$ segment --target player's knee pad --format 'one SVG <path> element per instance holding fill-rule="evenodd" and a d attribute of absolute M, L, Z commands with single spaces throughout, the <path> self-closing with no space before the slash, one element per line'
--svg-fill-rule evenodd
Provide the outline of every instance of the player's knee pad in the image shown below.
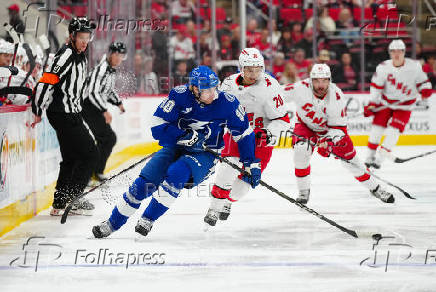
<path fill-rule="evenodd" d="M 398 128 L 392 127 L 388 127 L 386 130 L 385 134 L 385 138 L 383 142 L 383 147 L 388 150 L 390 151 L 397 143 L 400 135 L 400 131 Z"/>
<path fill-rule="evenodd" d="M 166 176 L 165 181 L 169 184 L 178 189 L 182 189 L 184 186 L 184 184 L 188 182 L 191 176 L 191 170 L 188 164 L 182 160 L 178 160 L 169 166 Z"/>
<path fill-rule="evenodd" d="M 385 130 L 385 128 L 377 125 L 372 125 L 369 136 L 368 148 L 373 149 L 371 150 L 376 150 L 381 140 L 383 133 Z"/>
<path fill-rule="evenodd" d="M 239 172 L 231 167 L 231 166 L 225 163 L 221 163 L 217 166 L 215 180 L 214 184 L 223 189 L 230 189 L 233 183 Z M 231 162 L 237 164 L 239 163 L 239 159 L 236 157 L 228 157 L 227 159 Z"/>
<path fill-rule="evenodd" d="M 304 169 L 308 167 L 309 165 L 313 149 L 311 145 L 304 141 L 298 141 L 294 146 L 294 163 L 296 168 L 300 169 Z"/>

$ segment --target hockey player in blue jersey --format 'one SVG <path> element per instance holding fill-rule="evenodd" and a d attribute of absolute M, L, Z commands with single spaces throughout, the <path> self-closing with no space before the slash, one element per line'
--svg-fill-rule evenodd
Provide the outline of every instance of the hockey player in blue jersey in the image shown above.
<path fill-rule="evenodd" d="M 121 228 L 132 214 L 139 208 L 142 200 L 151 196 L 151 200 L 135 227 L 135 231 L 145 236 L 149 233 L 154 222 L 168 210 L 186 184 L 193 186 L 197 185 L 206 179 L 211 173 L 216 162 L 214 155 L 203 150 L 205 146 L 219 151 L 224 146 L 223 137 L 225 128 L 229 129 L 238 145 L 241 161 L 244 165 L 246 171 L 251 174 L 243 177 L 253 188 L 259 184 L 261 173 L 259 160 L 255 158 L 255 137 L 243 108 L 235 97 L 229 94 L 217 91 L 218 79 L 217 75 L 208 66 L 200 66 L 191 71 L 189 84 L 175 87 L 158 107 L 154 114 L 151 130 L 153 136 L 163 148 L 157 152 L 141 171 L 140 175 L 123 195 L 113 210 L 109 219 L 93 227 L 92 232 L 96 238 L 102 238 Z"/>

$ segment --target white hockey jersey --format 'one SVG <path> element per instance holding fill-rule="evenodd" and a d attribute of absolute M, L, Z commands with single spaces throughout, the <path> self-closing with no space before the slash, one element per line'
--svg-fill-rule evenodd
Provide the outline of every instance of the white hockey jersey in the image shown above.
<path fill-rule="evenodd" d="M 242 85 L 243 76 L 238 73 L 230 76 L 223 80 L 219 88 L 219 90 L 229 93 L 235 96 L 244 108 L 250 122 L 252 128 L 258 128 L 267 129 L 276 138 L 281 136 L 282 132 L 286 132 L 290 127 L 290 123 L 287 111 L 284 105 L 283 96 L 284 92 L 281 86 L 276 79 L 264 73 L 257 82 L 252 85 L 246 86 Z M 274 144 L 278 139 L 273 139 Z"/>
<path fill-rule="evenodd" d="M 316 132 L 327 132 L 333 129 L 345 129 L 347 122 L 343 91 L 333 83 L 330 83 L 327 93 L 323 99 L 318 98 L 314 96 L 312 88 L 311 79 L 309 78 L 292 84 L 284 85 L 285 99 L 294 102 L 296 106 L 296 110 L 297 122 L 304 123 L 307 127 Z"/>
<path fill-rule="evenodd" d="M 432 87 L 428 77 L 425 72 L 423 72 L 421 64 L 417 61 L 405 57 L 404 65 L 399 67 L 394 67 L 392 60 L 386 60 L 378 65 L 372 78 L 370 91 L 371 97 L 371 101 L 378 103 L 380 102 L 384 105 L 389 105 L 390 108 L 408 110 L 414 105 L 423 89 L 431 89 Z"/>
<path fill-rule="evenodd" d="M 24 105 L 28 101 L 29 97 L 25 95 L 19 94 L 10 94 L 6 97 L 15 105 Z M 27 74 L 28 73 L 22 70 L 20 68 L 18 74 L 11 77 L 10 87 L 11 86 L 20 86 Z M 8 83 L 9 77 L 3 77 L 1 78 L 0 79 L 0 88 L 2 88 L 6 87 Z M 30 75 L 24 86 L 33 89 L 32 84 L 31 77 Z"/>

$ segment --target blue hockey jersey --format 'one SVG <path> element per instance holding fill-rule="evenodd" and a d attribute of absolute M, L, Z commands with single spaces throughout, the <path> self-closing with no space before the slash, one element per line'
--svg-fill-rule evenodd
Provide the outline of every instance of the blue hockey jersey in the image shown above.
<path fill-rule="evenodd" d="M 153 118 L 151 131 L 154 138 L 159 141 L 159 144 L 164 147 L 174 147 L 180 137 L 184 135 L 187 129 L 192 129 L 202 133 L 209 133 L 209 138 L 205 141 L 205 145 L 212 149 L 220 149 L 224 146 L 223 135 L 226 128 L 230 131 L 234 139 L 238 144 L 240 156 L 242 162 L 250 162 L 254 160 L 255 138 L 253 131 L 249 126 L 249 122 L 244 110 L 237 99 L 232 95 L 223 92 L 217 91 L 217 96 L 211 104 L 207 105 L 198 102 L 193 93 L 189 90 L 188 85 L 182 85 L 176 87 L 170 91 L 169 95 L 159 106 L 155 112 Z"/>

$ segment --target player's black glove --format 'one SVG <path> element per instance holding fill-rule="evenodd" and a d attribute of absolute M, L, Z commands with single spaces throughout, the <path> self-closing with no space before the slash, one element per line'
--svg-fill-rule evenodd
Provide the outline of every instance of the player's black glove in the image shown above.
<path fill-rule="evenodd" d="M 177 142 L 177 145 L 180 145 L 184 147 L 189 151 L 194 152 L 199 152 L 204 151 L 204 142 L 205 142 L 209 136 L 205 134 L 192 129 L 188 129 L 183 136 L 180 137 Z"/>
<path fill-rule="evenodd" d="M 255 128 L 254 131 L 255 132 L 256 144 L 257 147 L 270 145 L 272 139 L 272 135 L 270 131 L 266 129 L 260 128 Z"/>

